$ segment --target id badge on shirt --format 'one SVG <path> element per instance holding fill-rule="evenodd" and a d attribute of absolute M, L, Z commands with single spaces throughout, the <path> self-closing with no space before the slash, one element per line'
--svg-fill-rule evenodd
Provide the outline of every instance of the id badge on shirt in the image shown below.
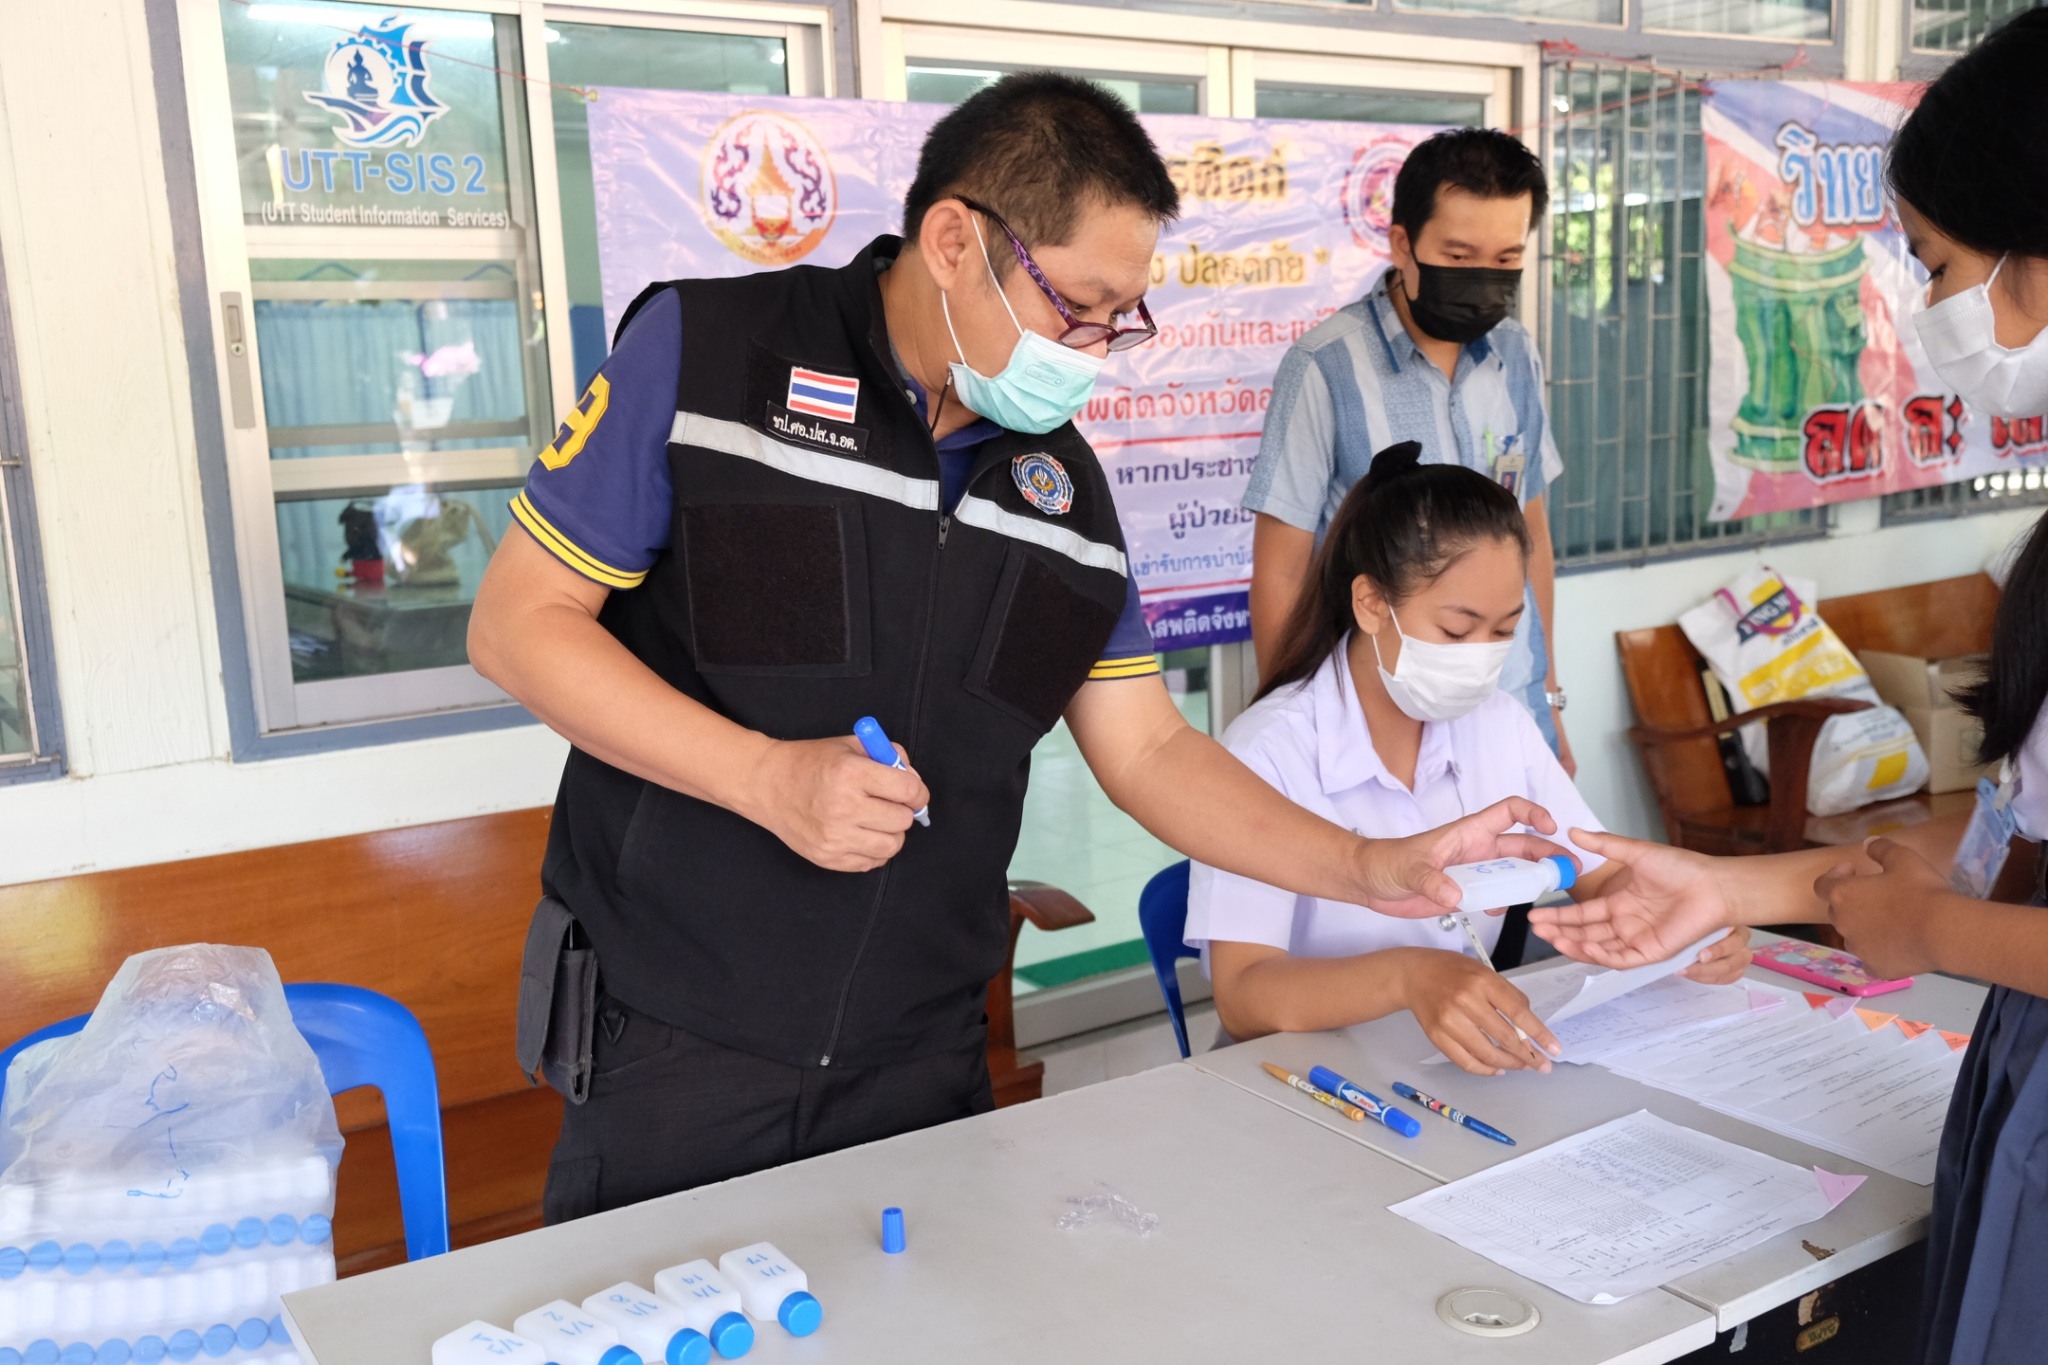
<path fill-rule="evenodd" d="M 1518 438 L 1512 434 L 1502 439 L 1499 451 L 1492 457 L 1491 469 L 1493 480 L 1520 501 L 1527 457 L 1516 449 Z"/>
<path fill-rule="evenodd" d="M 1995 784 L 1987 777 L 1979 779 L 1972 817 L 1955 854 L 1950 875 L 1950 885 L 1960 893 L 1980 900 L 1988 897 L 2004 866 L 2017 825 L 2011 810 L 2012 786 L 2010 780 Z"/>

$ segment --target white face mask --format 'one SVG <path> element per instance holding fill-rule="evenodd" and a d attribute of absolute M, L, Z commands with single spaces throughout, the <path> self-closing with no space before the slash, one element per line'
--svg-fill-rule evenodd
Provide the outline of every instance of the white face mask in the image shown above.
<path fill-rule="evenodd" d="M 2017 784 L 2010 803 L 2009 810 L 2021 834 L 2032 840 L 2048 839 L 2048 725 L 2042 722 L 2048 715 L 2048 704 L 2044 704 L 2042 712 L 2011 761 Z"/>
<path fill-rule="evenodd" d="M 1498 681 L 1513 645 L 1513 639 L 1479 643 L 1442 643 L 1419 641 L 1405 635 L 1390 608 L 1389 617 L 1402 644 L 1395 668 L 1391 675 L 1380 661 L 1378 673 L 1396 707 L 1409 717 L 1423 722 L 1451 720 L 1473 711 L 1497 690 Z M 1376 661 L 1380 658 L 1376 637 L 1373 642 Z"/>
<path fill-rule="evenodd" d="M 2019 350 L 2008 349 L 1996 342 L 1996 318 L 1988 289 L 2007 261 L 2003 256 L 1987 281 L 1932 305 L 1924 303 L 1911 316 L 1921 344 L 1937 374 L 1965 403 L 1997 417 L 2025 417 L 2048 411 L 2048 328 Z"/>

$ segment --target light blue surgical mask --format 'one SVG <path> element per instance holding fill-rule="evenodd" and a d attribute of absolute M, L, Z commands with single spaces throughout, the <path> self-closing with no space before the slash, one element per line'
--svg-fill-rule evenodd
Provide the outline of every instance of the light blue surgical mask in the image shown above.
<path fill-rule="evenodd" d="M 1045 434 L 1069 422 L 1084 408 L 1105 361 L 1023 328 L 997 282 L 996 291 L 1021 337 L 1003 368 L 996 376 L 984 376 L 967 365 L 950 317 L 949 301 L 942 290 L 942 310 L 959 359 L 949 365 L 954 388 L 967 408 L 1009 430 L 1031 434 Z M 993 283 L 995 274 L 977 221 L 975 234 Z"/>

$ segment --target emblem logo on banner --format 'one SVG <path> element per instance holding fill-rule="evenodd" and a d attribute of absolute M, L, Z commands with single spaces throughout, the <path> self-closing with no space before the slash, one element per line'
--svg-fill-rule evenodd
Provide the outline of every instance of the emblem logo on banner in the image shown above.
<path fill-rule="evenodd" d="M 416 146 L 430 124 L 448 110 L 431 92 L 423 40 L 407 40 L 411 23 L 393 16 L 336 42 L 322 68 L 323 91 L 304 92 L 305 100 L 342 116 L 346 124 L 333 130 L 340 141 L 354 147 Z"/>
<path fill-rule="evenodd" d="M 707 225 L 729 251 L 753 263 L 771 267 L 792 264 L 810 253 L 824 238 L 837 214 L 837 192 L 828 152 L 806 125 L 796 119 L 774 111 L 750 110 L 731 118 L 712 135 L 703 151 L 700 174 L 700 202 Z"/>
<path fill-rule="evenodd" d="M 1343 214 L 1354 240 L 1358 245 L 1378 253 L 1387 252 L 1395 178 L 1414 142 L 1405 137 L 1379 139 L 1357 150 L 1346 173 L 1343 189 Z"/>
<path fill-rule="evenodd" d="M 1073 503 L 1074 490 L 1071 478 L 1057 460 L 1045 453 L 1026 453 L 1013 459 L 1013 478 L 1021 493 L 1031 505 L 1048 515 L 1062 515 L 1069 511 Z"/>

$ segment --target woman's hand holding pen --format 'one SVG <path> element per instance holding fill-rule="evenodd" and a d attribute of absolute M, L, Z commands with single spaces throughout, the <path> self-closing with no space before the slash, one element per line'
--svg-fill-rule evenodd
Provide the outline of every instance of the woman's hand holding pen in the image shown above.
<path fill-rule="evenodd" d="M 1480 1075 L 1497 1075 L 1511 1069 L 1551 1070 L 1551 1064 L 1514 1036 L 1514 1026 L 1519 1025 L 1539 1048 L 1560 1049 L 1556 1039 L 1532 1013 L 1526 995 L 1484 963 L 1463 954 L 1438 949 L 1406 948 L 1381 951 L 1399 954 L 1403 1000 L 1434 1045 L 1461 1068 Z"/>
<path fill-rule="evenodd" d="M 1432 918 L 1457 907 L 1462 889 L 1441 870 L 1445 867 L 1503 857 L 1533 860 L 1570 851 L 1532 833 L 1514 832 L 1519 825 L 1546 833 L 1556 833 L 1556 824 L 1545 809 L 1524 798 L 1508 798 L 1442 827 L 1404 838 L 1362 839 L 1358 841 L 1361 893 L 1355 902 L 1397 918 Z"/>

